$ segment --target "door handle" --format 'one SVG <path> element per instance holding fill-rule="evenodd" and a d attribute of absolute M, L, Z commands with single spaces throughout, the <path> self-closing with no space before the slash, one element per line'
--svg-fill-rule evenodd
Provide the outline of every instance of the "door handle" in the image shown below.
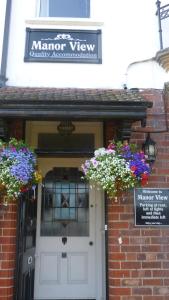
<path fill-rule="evenodd" d="M 67 253 L 66 252 L 62 252 L 62 258 L 67 258 Z"/>
<path fill-rule="evenodd" d="M 30 265 L 33 263 L 33 258 L 34 257 L 30 256 L 27 258 L 27 264 Z"/>
<path fill-rule="evenodd" d="M 90 241 L 89 244 L 91 246 L 93 246 L 93 241 Z"/>
<path fill-rule="evenodd" d="M 62 237 L 62 242 L 64 246 L 67 242 L 67 237 Z"/>

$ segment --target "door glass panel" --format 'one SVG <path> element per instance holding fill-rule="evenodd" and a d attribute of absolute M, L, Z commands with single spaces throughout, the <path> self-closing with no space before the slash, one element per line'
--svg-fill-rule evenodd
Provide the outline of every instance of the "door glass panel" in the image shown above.
<path fill-rule="evenodd" d="M 88 183 L 82 181 L 82 173 L 76 168 L 55 168 L 48 172 L 45 177 L 43 187 L 42 198 L 41 221 L 41 236 L 89 236 L 89 188 Z"/>

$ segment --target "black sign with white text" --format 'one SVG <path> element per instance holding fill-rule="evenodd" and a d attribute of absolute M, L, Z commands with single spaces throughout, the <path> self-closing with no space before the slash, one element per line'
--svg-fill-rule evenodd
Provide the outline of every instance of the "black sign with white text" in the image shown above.
<path fill-rule="evenodd" d="M 169 189 L 142 188 L 136 188 L 135 191 L 135 197 L 134 195 L 135 203 L 135 225 L 138 226 L 165 226 L 169 225 Z"/>
<path fill-rule="evenodd" d="M 26 28 L 26 41 L 25 54 L 24 61 L 29 62 L 69 62 L 86 63 L 90 63 L 101 64 L 102 61 L 101 56 L 101 30 L 78 30 L 48 29 L 44 29 Z"/>

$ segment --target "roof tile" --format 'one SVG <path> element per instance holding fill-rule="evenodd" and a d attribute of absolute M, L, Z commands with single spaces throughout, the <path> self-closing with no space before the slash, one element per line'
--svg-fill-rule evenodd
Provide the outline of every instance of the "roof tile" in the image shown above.
<path fill-rule="evenodd" d="M 104 89 L 93 89 L 71 88 L 46 88 L 24 87 L 11 87 L 7 86 L 7 87 L 0 88 L 0 101 L 3 100 L 40 100 L 59 101 L 63 100 L 78 101 L 131 101 L 141 102 L 145 100 L 142 95 L 138 92 L 134 92 L 126 90 Z"/>

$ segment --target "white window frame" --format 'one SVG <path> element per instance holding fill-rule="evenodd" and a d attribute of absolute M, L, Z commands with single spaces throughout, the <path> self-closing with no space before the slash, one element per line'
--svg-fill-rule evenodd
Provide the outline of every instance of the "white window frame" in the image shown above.
<path fill-rule="evenodd" d="M 40 10 L 41 12 L 41 16 L 44 17 L 49 17 L 49 0 L 43 0 L 44 2 L 44 4 L 41 9 L 41 0 L 39 0 L 39 16 L 40 14 Z"/>

